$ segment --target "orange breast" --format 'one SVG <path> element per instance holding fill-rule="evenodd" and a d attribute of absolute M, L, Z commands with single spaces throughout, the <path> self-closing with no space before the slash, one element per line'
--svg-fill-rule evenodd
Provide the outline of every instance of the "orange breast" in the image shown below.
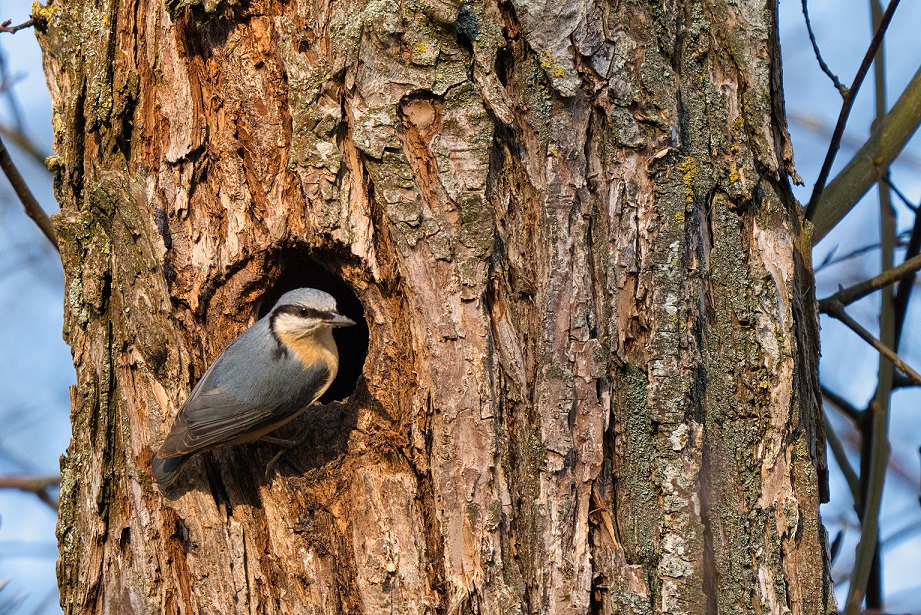
<path fill-rule="evenodd" d="M 289 350 L 293 351 L 306 367 L 320 363 L 326 364 L 330 376 L 315 396 L 319 397 L 324 392 L 332 382 L 338 370 L 339 360 L 337 348 L 330 329 L 324 328 L 310 335 L 300 336 L 285 332 L 280 332 L 279 337 Z"/>

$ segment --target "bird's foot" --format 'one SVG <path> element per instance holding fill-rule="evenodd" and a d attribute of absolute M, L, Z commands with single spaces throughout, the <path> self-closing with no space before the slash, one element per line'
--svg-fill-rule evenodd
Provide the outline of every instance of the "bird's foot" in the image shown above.
<path fill-rule="evenodd" d="M 273 444 L 276 444 L 283 447 L 280 451 L 276 453 L 268 463 L 266 467 L 265 474 L 266 479 L 268 479 L 276 463 L 286 454 L 293 449 L 303 444 L 307 439 L 309 434 L 305 432 L 300 436 L 294 439 L 287 439 L 268 437 L 263 437 L 262 440 Z"/>
<path fill-rule="evenodd" d="M 300 443 L 297 439 L 292 440 L 287 438 L 278 438 L 270 436 L 263 436 L 260 441 L 280 446 L 285 447 L 286 450 L 291 448 Z"/>

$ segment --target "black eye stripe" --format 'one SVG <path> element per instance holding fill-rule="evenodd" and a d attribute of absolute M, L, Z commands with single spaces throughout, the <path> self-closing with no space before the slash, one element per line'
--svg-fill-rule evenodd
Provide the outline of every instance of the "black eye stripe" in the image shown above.
<path fill-rule="evenodd" d="M 333 318 L 333 313 L 308 307 L 297 305 L 284 305 L 276 308 L 275 313 L 276 315 L 284 313 L 303 318 L 314 318 L 324 320 L 328 320 Z"/>

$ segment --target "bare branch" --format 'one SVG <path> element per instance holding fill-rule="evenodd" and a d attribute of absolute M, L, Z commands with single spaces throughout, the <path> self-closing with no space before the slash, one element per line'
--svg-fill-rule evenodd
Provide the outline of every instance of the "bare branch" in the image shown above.
<path fill-rule="evenodd" d="M 840 290 L 834 294 L 819 301 L 819 312 L 825 312 L 825 305 L 835 302 L 840 302 L 844 307 L 878 290 L 916 273 L 921 267 L 921 255 L 916 255 L 897 267 L 888 270 L 868 280 Z"/>
<path fill-rule="evenodd" d="M 855 425 L 859 429 L 864 419 L 864 412 L 860 410 L 841 396 L 822 385 L 821 390 L 822 396 L 834 406 L 838 410 L 852 421 Z"/>
<path fill-rule="evenodd" d="M 48 494 L 47 489 L 60 483 L 60 476 L 33 477 L 31 476 L 0 476 L 0 489 L 7 488 L 17 489 L 21 491 L 32 493 L 53 509 L 57 511 L 58 505 Z"/>
<path fill-rule="evenodd" d="M 885 176 L 881 177 L 881 181 L 885 183 L 899 198 L 902 202 L 904 206 L 914 212 L 918 212 L 918 206 L 913 203 L 892 181 L 888 173 Z"/>
<path fill-rule="evenodd" d="M 824 163 L 817 180 L 806 212 L 807 219 L 813 220 L 817 206 L 824 190 L 848 120 L 854 101 L 885 34 L 900 0 L 891 0 L 875 33 L 853 81 L 844 98 L 844 102 L 838 118 Z"/>
<path fill-rule="evenodd" d="M 25 209 L 26 213 L 38 226 L 55 248 L 59 251 L 57 238 L 49 217 L 36 200 L 28 186 L 11 159 L 7 150 L 0 138 L 0 166 L 7 177 Z"/>
<path fill-rule="evenodd" d="M 853 207 L 862 197 L 886 172 L 888 167 L 899 154 L 921 121 L 921 69 L 919 69 L 887 115 L 877 123 L 870 137 L 836 177 L 822 192 L 818 193 L 819 183 L 810 204 L 809 219 L 814 223 L 813 244 L 817 244 Z"/>
<path fill-rule="evenodd" d="M 839 301 L 830 301 L 825 306 L 822 312 L 839 320 L 872 346 L 883 356 L 890 361 L 897 368 L 910 378 L 914 384 L 921 385 L 921 376 L 904 362 L 897 354 L 883 344 L 852 318 L 846 314 L 843 304 Z"/>
<path fill-rule="evenodd" d="M 898 543 L 910 538 L 921 530 L 921 521 L 917 520 L 914 520 L 901 527 L 888 536 L 883 541 L 885 550 L 890 549 Z"/>
<path fill-rule="evenodd" d="M 802 9 L 809 38 L 814 50 L 815 55 L 821 69 L 831 80 L 843 99 L 848 96 L 848 88 L 842 84 L 836 75 L 832 72 L 823 59 L 814 34 L 808 12 L 808 0 L 802 0 Z"/>
<path fill-rule="evenodd" d="M 881 272 L 887 272 L 895 267 L 894 253 L 897 240 L 895 211 L 892 205 L 890 190 L 882 178 L 888 173 L 888 169 L 878 177 L 878 199 L 880 215 L 880 252 Z M 862 593 L 864 605 L 869 609 L 883 607 L 883 597 L 881 555 L 878 528 L 876 542 L 873 548 L 868 576 L 864 577 L 862 571 L 857 571 L 849 587 L 849 594 Z M 891 288 L 885 286 L 881 291 L 879 323 L 879 341 L 887 347 L 897 351 L 895 298 Z M 875 406 L 873 412 L 888 417 L 891 406 L 892 385 L 893 377 L 896 372 L 891 362 L 880 356 L 878 362 L 877 388 L 874 394 Z M 887 112 L 885 43 L 881 43 L 873 64 L 874 72 L 875 115 L 874 123 L 883 120 Z M 874 444 L 878 439 L 873 429 L 880 427 L 880 423 L 873 415 L 864 427 L 861 454 L 862 458 L 871 462 L 861 471 L 865 476 L 862 493 L 865 497 L 874 489 L 882 490 L 883 485 L 876 486 L 871 483 Z M 869 0 L 873 27 L 878 30 L 883 11 L 880 0 Z M 888 419 L 882 422 L 882 428 L 888 431 Z"/>
<path fill-rule="evenodd" d="M 821 118 L 811 115 L 797 113 L 791 110 L 787 115 L 789 123 L 819 136 L 826 142 L 830 141 L 833 131 L 833 126 L 824 124 Z M 892 163 L 909 167 L 915 171 L 921 171 L 921 159 L 910 152 L 903 151 Z M 842 137 L 841 150 L 858 151 L 863 145 L 867 137 L 848 136 L 847 131 Z"/>
<path fill-rule="evenodd" d="M 21 24 L 14 26 L 10 26 L 12 20 L 8 19 L 1 23 L 0 24 L 0 32 L 4 32 L 8 33 L 13 34 L 20 30 L 31 27 L 35 25 L 35 20 L 31 19 Z"/>
<path fill-rule="evenodd" d="M 894 349 L 898 352 L 906 316 L 915 280 L 915 275 L 903 277 L 897 286 L 895 298 L 896 320 L 896 331 Z M 904 257 L 906 261 L 921 253 L 921 217 L 916 210 L 914 222 L 907 244 L 906 252 Z"/>
<path fill-rule="evenodd" d="M 893 377 L 893 389 L 903 388 L 907 388 L 916 386 L 920 386 L 902 374 L 896 372 Z"/>
<path fill-rule="evenodd" d="M 861 517 L 861 536 L 858 544 L 854 566 L 852 570 L 850 586 L 844 611 L 845 615 L 855 615 L 860 612 L 865 587 L 875 560 L 878 556 L 877 546 L 878 542 L 879 514 L 890 448 L 887 436 L 888 413 L 873 400 L 869 407 L 874 425 L 872 429 L 871 454 L 869 461 L 869 470 L 865 479 L 867 489 Z"/>
<path fill-rule="evenodd" d="M 47 476 L 43 477 L 27 476 L 0 476 L 0 488 L 13 488 L 25 491 L 33 492 L 43 490 L 60 483 L 60 476 Z"/>
<path fill-rule="evenodd" d="M 836 256 L 837 246 L 833 249 L 822 263 L 814 269 L 815 274 L 826 268 L 840 263 L 853 258 L 859 257 L 870 252 L 878 250 L 880 246 L 878 242 L 873 244 L 859 247 L 848 253 L 841 256 Z"/>
<path fill-rule="evenodd" d="M 826 419 L 826 436 L 828 443 L 836 462 L 844 475 L 853 499 L 855 509 L 861 510 L 861 492 L 860 479 L 848 460 L 844 446 L 837 434 L 834 430 L 830 421 Z"/>
<path fill-rule="evenodd" d="M 18 148 L 33 158 L 36 162 L 44 167 L 46 166 L 46 159 L 51 155 L 41 150 L 31 139 L 18 129 L 0 124 L 0 138 L 7 139 Z"/>

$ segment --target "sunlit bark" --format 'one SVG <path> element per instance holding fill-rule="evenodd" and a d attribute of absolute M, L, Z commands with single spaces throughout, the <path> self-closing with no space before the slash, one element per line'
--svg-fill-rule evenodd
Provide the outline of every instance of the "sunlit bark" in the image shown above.
<path fill-rule="evenodd" d="M 442 0 L 339 2 L 70 0 L 37 13 L 54 108 L 60 214 L 56 221 L 67 278 L 66 337 L 73 347 L 79 382 L 73 392 L 74 439 L 63 465 L 59 575 L 67 613 L 833 613 L 818 505 L 824 485 L 824 446 L 816 382 L 818 343 L 807 233 L 789 189 L 792 160 L 783 111 L 775 7 L 772 2 L 446 2 Z M 162 494 L 150 476 L 150 460 L 192 385 L 211 361 L 283 290 L 304 285 L 330 289 L 368 329 L 339 342 L 343 374 L 326 406 L 312 408 L 285 433 L 307 429 L 308 441 L 265 474 L 276 446 L 261 443 L 203 455 L 188 466 L 175 491 Z"/>

